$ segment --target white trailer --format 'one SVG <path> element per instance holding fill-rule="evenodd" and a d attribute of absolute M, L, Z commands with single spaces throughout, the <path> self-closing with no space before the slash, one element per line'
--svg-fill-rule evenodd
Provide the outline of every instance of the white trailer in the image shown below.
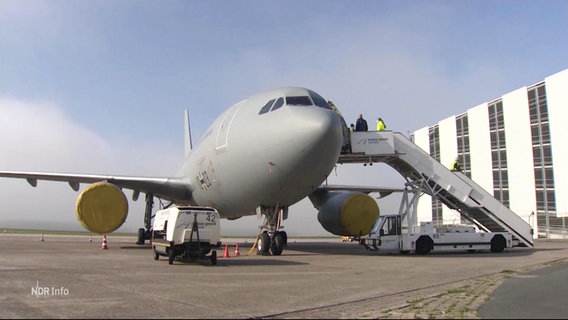
<path fill-rule="evenodd" d="M 160 256 L 167 256 L 169 264 L 173 264 L 174 259 L 192 259 L 205 258 L 208 253 L 211 252 L 210 258 L 212 265 L 216 265 L 217 259 L 216 251 L 211 248 L 220 246 L 220 217 L 218 213 L 214 208 L 204 207 L 173 207 L 167 209 L 159 210 L 154 216 L 152 230 L 152 243 L 154 259 L 158 260 Z"/>
<path fill-rule="evenodd" d="M 427 254 L 434 251 L 468 251 L 489 250 L 493 252 L 501 252 L 516 245 L 513 240 L 512 234 L 508 232 L 489 232 L 479 231 L 475 226 L 455 225 L 434 226 L 431 222 L 423 222 L 418 226 L 416 222 L 416 212 L 418 199 L 420 195 L 419 188 L 409 184 L 405 190 L 399 212 L 395 215 L 380 215 L 371 229 L 368 236 L 361 238 L 360 241 L 368 250 L 397 251 L 404 253 L 414 252 L 418 254 Z M 409 199 L 409 195 L 414 196 Z"/>

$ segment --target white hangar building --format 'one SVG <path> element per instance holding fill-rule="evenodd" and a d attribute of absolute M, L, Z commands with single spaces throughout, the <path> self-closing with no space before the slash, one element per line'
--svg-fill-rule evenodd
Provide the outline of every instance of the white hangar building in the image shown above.
<path fill-rule="evenodd" d="M 412 134 L 413 142 L 436 159 L 448 167 L 458 156 L 463 172 L 532 226 L 534 230 L 534 236 L 550 238 L 568 238 L 568 146 L 563 143 L 568 143 L 568 69 L 560 72 L 547 77 L 541 82 L 512 91 L 495 100 L 483 103 L 469 109 L 463 113 L 446 118 L 433 125 L 416 130 Z M 459 213 L 448 208 L 436 199 L 432 199 L 427 195 L 423 195 L 418 205 L 418 221 L 431 221 L 437 224 L 451 224 L 460 223 Z"/>

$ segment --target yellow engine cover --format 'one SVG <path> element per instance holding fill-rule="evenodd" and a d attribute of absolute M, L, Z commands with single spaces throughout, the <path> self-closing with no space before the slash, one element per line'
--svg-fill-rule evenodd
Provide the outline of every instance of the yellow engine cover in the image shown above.
<path fill-rule="evenodd" d="M 102 234 L 111 233 L 120 227 L 126 219 L 128 212 L 128 202 L 123 192 L 116 186 L 107 182 L 98 182 L 89 186 L 79 195 L 76 205 L 76 215 L 78 220 L 84 228 L 95 233 Z"/>
<path fill-rule="evenodd" d="M 372 197 L 365 193 L 348 191 L 328 192 L 323 198 L 319 199 L 323 204 L 319 206 L 318 220 L 324 229 L 332 234 L 344 236 L 362 236 L 367 235 L 374 224 L 380 213 L 378 205 Z"/>
<path fill-rule="evenodd" d="M 351 235 L 367 235 L 380 213 L 378 205 L 372 198 L 365 194 L 357 194 L 352 196 L 344 202 L 340 212 L 340 222 L 344 229 Z"/>

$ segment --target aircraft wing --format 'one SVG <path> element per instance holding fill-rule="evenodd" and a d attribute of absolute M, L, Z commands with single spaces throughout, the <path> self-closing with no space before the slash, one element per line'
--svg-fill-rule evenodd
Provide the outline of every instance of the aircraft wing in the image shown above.
<path fill-rule="evenodd" d="M 73 190 L 78 191 L 81 182 L 89 184 L 101 181 L 106 181 L 115 185 L 121 188 L 127 188 L 135 191 L 133 198 L 135 200 L 140 192 L 153 195 L 166 200 L 187 200 L 191 198 L 192 188 L 188 181 L 182 178 L 172 177 L 145 177 L 123 176 L 104 175 L 82 174 L 52 173 L 40 172 L 0 171 L 0 177 L 26 179 L 29 184 L 36 188 L 38 180 L 55 181 L 67 182 Z"/>
<path fill-rule="evenodd" d="M 406 189 L 402 188 L 379 187 L 377 186 L 360 186 L 338 185 L 323 185 L 318 188 L 322 190 L 337 191 L 355 191 L 364 193 L 368 194 L 371 193 L 379 193 L 379 198 L 383 198 L 389 195 L 394 192 L 402 192 Z"/>

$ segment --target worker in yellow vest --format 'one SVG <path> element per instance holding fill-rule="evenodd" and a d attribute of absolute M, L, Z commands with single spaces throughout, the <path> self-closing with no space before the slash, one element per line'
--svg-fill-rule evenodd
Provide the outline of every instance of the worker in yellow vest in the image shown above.
<path fill-rule="evenodd" d="M 451 167 L 450 166 L 451 171 L 462 171 L 461 166 L 459 162 L 459 158 L 457 156 L 454 162 L 452 162 Z"/>
<path fill-rule="evenodd" d="M 383 120 L 379 117 L 377 120 L 376 132 L 377 131 L 384 131 L 386 128 L 386 126 Z"/>

